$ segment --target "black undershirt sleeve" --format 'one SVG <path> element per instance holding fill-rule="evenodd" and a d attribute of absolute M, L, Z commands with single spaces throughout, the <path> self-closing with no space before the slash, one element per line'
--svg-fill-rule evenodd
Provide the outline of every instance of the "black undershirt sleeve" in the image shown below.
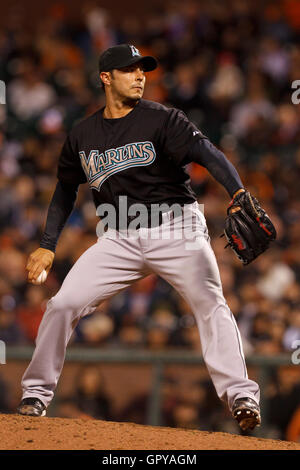
<path fill-rule="evenodd" d="M 40 247 L 45 248 L 54 252 L 56 248 L 57 242 L 65 224 L 73 209 L 77 195 L 78 189 L 78 185 L 62 183 L 63 182 L 58 181 L 56 188 L 49 206 L 47 217 L 45 230 L 40 243 Z"/>
<path fill-rule="evenodd" d="M 184 161 L 185 164 L 195 162 L 206 168 L 209 172 L 219 183 L 223 185 L 231 197 L 239 189 L 244 187 L 236 169 L 223 153 L 218 149 L 206 138 L 203 138 L 196 141 L 193 145 Z"/>

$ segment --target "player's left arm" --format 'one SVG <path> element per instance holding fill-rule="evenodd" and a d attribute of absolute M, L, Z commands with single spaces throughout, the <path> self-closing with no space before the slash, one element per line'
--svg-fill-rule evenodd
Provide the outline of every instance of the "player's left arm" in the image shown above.
<path fill-rule="evenodd" d="M 217 148 L 206 138 L 202 138 L 194 142 L 187 156 L 186 162 L 195 162 L 206 168 L 211 175 L 221 184 L 222 184 L 229 194 L 233 199 L 236 195 L 245 190 L 244 186 L 236 169 L 232 163 L 227 158 L 222 151 Z"/>
<path fill-rule="evenodd" d="M 222 152 L 213 145 L 209 140 L 187 117 L 182 111 L 175 108 L 170 108 L 166 114 L 167 118 L 161 129 L 159 142 L 164 153 L 178 166 L 184 166 L 191 162 L 195 162 L 205 167 L 214 178 L 226 188 L 231 198 L 240 192 L 244 191 L 244 186 L 235 168 Z"/>
<path fill-rule="evenodd" d="M 219 150 L 206 138 L 202 138 L 193 144 L 192 148 L 188 155 L 189 159 L 198 163 L 207 168 L 213 177 L 225 187 L 232 199 L 227 210 L 224 233 L 230 246 L 245 266 L 254 260 L 269 247 L 271 241 L 276 240 L 276 230 L 271 220 L 259 203 L 244 187 L 236 169 L 223 153 Z"/>

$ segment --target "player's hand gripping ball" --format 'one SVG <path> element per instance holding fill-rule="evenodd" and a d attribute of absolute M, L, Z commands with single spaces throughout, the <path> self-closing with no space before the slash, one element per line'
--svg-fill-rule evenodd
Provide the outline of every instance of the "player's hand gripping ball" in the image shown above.
<path fill-rule="evenodd" d="M 31 284 L 39 285 L 46 281 L 49 272 L 53 263 L 54 258 L 55 254 L 50 250 L 42 248 L 37 248 L 34 252 L 30 254 L 26 267 L 28 274 L 28 282 L 33 283 Z"/>
<path fill-rule="evenodd" d="M 45 269 L 44 269 L 37 278 L 36 280 L 32 280 L 32 282 L 34 285 L 38 285 L 42 284 L 46 281 L 47 277 L 47 273 Z"/>
<path fill-rule="evenodd" d="M 269 217 L 261 207 L 259 203 L 248 191 L 244 191 L 237 194 L 232 200 L 227 210 L 227 216 L 225 222 L 224 234 L 228 242 L 225 248 L 229 245 L 244 265 L 247 265 L 255 259 L 269 247 L 271 241 L 276 240 L 276 231 L 274 226 Z"/>

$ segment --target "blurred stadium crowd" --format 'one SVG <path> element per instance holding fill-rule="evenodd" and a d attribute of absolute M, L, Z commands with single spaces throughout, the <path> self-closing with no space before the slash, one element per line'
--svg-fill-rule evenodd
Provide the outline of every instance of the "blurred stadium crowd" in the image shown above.
<path fill-rule="evenodd" d="M 192 164 L 189 168 L 193 188 L 204 210 L 221 275 L 225 297 L 238 322 L 246 354 L 274 355 L 293 349 L 293 342 L 300 339 L 300 106 L 292 103 L 292 81 L 300 79 L 300 7 L 297 1 L 255 2 L 248 0 L 228 0 L 223 2 L 211 1 L 164 2 L 161 7 L 142 21 L 136 16 L 125 16 L 118 22 L 96 2 L 83 6 L 79 22 L 69 22 L 67 9 L 59 3 L 53 5 L 46 16 L 29 32 L 23 26 L 17 13 L 12 14 L 0 34 L 0 77 L 7 86 L 7 105 L 0 108 L 0 338 L 10 345 L 33 344 L 47 300 L 56 293 L 68 271 L 77 259 L 96 239 L 95 227 L 98 221 L 88 187 L 81 185 L 76 206 L 59 240 L 54 266 L 45 285 L 33 286 L 26 283 L 26 258 L 39 244 L 49 203 L 56 183 L 56 164 L 66 134 L 75 123 L 105 105 L 97 71 L 99 54 L 106 48 L 117 43 L 132 43 L 144 53 L 151 53 L 159 59 L 160 68 L 148 75 L 144 98 L 180 108 L 223 151 L 238 170 L 244 184 L 260 201 L 276 225 L 278 237 L 272 248 L 245 269 L 229 249 L 224 250 L 224 239 L 220 239 L 229 198 L 226 192 L 202 167 Z M 146 348 L 161 350 L 179 347 L 197 351 L 200 347 L 197 327 L 189 307 L 170 286 L 156 276 L 150 276 L 100 306 L 97 311 L 79 322 L 70 344 L 99 347 Z M 297 378 L 292 389 L 300 384 Z"/>

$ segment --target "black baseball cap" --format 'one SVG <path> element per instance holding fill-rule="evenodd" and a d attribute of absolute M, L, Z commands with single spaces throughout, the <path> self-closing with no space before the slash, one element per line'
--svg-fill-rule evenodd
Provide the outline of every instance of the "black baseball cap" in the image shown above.
<path fill-rule="evenodd" d="M 139 51 L 135 46 L 128 44 L 123 44 L 115 46 L 109 48 L 102 53 L 99 60 L 99 71 L 100 73 L 104 71 L 106 72 L 115 69 L 119 69 L 136 63 L 141 62 L 145 71 L 151 71 L 157 68 L 157 61 L 154 57 L 150 56 L 142 56 Z"/>

